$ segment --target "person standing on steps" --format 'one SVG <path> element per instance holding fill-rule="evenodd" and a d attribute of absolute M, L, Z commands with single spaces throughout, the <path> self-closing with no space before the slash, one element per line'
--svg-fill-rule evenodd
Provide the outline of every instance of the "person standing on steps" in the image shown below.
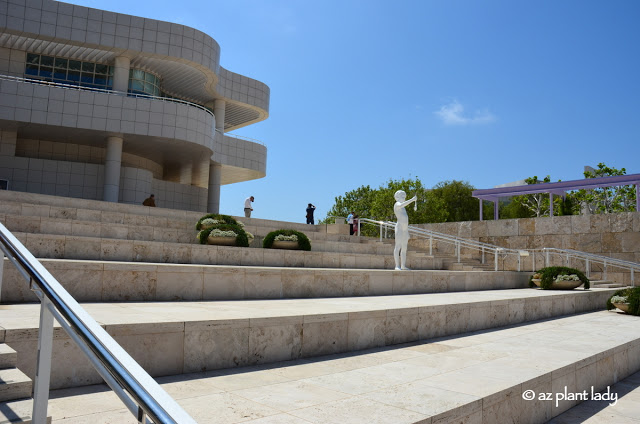
<path fill-rule="evenodd" d="M 309 203 L 307 208 L 306 211 L 306 223 L 308 224 L 315 225 L 314 222 L 314 212 L 316 208 L 315 206 L 310 203 Z"/>
<path fill-rule="evenodd" d="M 353 227 L 354 219 L 354 212 L 352 211 L 348 214 L 347 218 L 347 222 L 349 225 L 350 235 L 353 235 L 354 233 Z"/>
<path fill-rule="evenodd" d="M 413 202 L 417 201 L 417 196 L 415 196 L 409 200 L 405 201 L 406 197 L 406 193 L 402 190 L 398 190 L 394 195 L 396 202 L 394 205 L 394 212 L 397 218 L 395 230 L 395 247 L 394 252 L 395 270 L 410 270 L 406 266 L 406 259 L 408 242 L 410 237 L 408 227 L 408 216 L 405 207 Z"/>
<path fill-rule="evenodd" d="M 251 196 L 245 199 L 244 207 L 244 211 L 245 217 L 249 218 L 251 217 L 251 213 L 253 210 L 252 206 L 252 202 L 254 202 L 254 196 Z"/>

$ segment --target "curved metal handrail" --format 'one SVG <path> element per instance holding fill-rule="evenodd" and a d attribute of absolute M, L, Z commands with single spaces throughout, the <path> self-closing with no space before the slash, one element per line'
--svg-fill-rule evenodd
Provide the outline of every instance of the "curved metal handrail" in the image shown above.
<path fill-rule="evenodd" d="M 110 386 L 115 383 L 131 397 L 138 409 L 132 408 L 130 400 L 122 397 L 126 393 L 111 386 L 114 390 L 140 422 L 144 422 L 144 415 L 148 416 L 156 423 L 180 423 L 191 424 L 195 422 L 117 343 L 75 300 L 29 251 L 0 222 L 0 247 L 14 265 L 18 268 L 22 275 L 31 280 L 36 286 L 41 295 L 43 304 L 48 303 L 54 308 L 56 317 L 64 329 L 76 333 L 69 336 L 75 341 L 81 341 L 95 356 L 88 360 L 97 359 L 109 375 L 103 375 L 100 366 L 96 368 Z M 34 410 L 38 400 L 34 399 Z M 89 354 L 85 349 L 81 349 L 85 354 Z M 63 326 L 62 318 L 67 322 Z"/>

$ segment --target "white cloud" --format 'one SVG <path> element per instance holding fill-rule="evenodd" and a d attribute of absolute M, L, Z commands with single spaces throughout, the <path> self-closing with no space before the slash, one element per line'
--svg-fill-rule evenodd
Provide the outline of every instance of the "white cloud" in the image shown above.
<path fill-rule="evenodd" d="M 495 121 L 495 117 L 487 110 L 478 110 L 471 116 L 464 116 L 464 107 L 456 100 L 454 100 L 440 107 L 440 109 L 434 112 L 442 121 L 445 125 L 465 125 L 486 124 Z"/>

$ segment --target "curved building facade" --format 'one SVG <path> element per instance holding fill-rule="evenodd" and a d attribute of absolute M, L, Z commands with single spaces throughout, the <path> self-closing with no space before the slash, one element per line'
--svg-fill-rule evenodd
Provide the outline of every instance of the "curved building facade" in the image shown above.
<path fill-rule="evenodd" d="M 53 195 L 138 204 L 154 192 L 159 206 L 186 210 L 219 212 L 220 185 L 261 178 L 266 175 L 266 147 L 258 141 L 230 136 L 224 133 L 267 119 L 269 111 L 269 88 L 263 83 L 220 67 L 220 46 L 208 35 L 186 26 L 47 0 L 0 0 L 0 188 Z"/>

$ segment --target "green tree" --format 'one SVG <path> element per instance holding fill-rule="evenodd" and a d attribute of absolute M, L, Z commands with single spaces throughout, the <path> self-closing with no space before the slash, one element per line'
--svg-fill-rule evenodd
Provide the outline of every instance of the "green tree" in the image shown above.
<path fill-rule="evenodd" d="M 477 220 L 479 213 L 479 202 L 470 195 L 474 188 L 469 183 L 460 181 L 447 181 L 439 183 L 431 190 L 425 188 L 419 178 L 414 179 L 390 180 L 383 186 L 372 190 L 370 186 L 363 186 L 335 198 L 335 203 L 328 212 L 326 218 L 320 223 L 333 222 L 332 216 L 346 217 L 349 212 L 353 211 L 361 217 L 375 220 L 392 221 L 396 220 L 393 206 L 395 202 L 394 195 L 397 190 L 404 190 L 409 198 L 416 194 L 418 198 L 417 210 L 410 206 L 407 209 L 410 224 L 470 220 Z M 363 226 L 363 234 L 375 236 L 377 229 L 372 226 Z"/>
<path fill-rule="evenodd" d="M 574 210 L 582 209 L 587 210 L 591 213 L 610 213 L 631 211 L 635 211 L 636 194 L 634 185 L 624 185 L 585 190 L 585 189 L 578 190 L 572 194 L 575 201 Z M 618 169 L 609 167 L 600 162 L 594 172 L 586 171 L 584 173 L 585 178 L 593 178 L 626 175 L 626 168 Z"/>

